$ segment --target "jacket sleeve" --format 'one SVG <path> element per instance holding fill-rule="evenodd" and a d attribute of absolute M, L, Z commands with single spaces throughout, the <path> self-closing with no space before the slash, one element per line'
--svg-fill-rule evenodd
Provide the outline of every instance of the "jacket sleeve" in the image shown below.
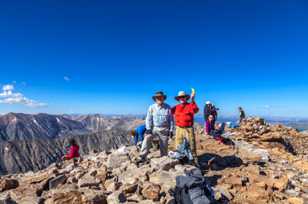
<path fill-rule="evenodd" d="M 146 120 L 146 130 L 152 130 L 153 126 L 153 111 L 151 106 L 150 106 L 147 113 Z"/>
<path fill-rule="evenodd" d="M 191 105 L 191 110 L 193 114 L 195 114 L 199 112 L 199 109 L 196 103 L 194 102 L 192 102 Z"/>

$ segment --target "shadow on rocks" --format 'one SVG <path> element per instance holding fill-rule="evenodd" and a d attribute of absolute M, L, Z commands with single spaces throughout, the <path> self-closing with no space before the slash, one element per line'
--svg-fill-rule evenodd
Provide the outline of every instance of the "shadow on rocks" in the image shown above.
<path fill-rule="evenodd" d="M 226 156 L 222 157 L 216 154 L 206 153 L 198 157 L 198 159 L 200 166 L 202 170 L 210 170 L 219 171 L 223 170 L 227 168 L 235 168 L 240 167 L 243 163 L 243 161 L 238 157 L 234 155 Z"/>

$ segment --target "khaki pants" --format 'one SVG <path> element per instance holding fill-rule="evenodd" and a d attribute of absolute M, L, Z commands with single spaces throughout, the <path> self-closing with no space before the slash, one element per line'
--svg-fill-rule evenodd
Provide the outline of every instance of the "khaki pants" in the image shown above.
<path fill-rule="evenodd" d="M 183 143 L 185 137 L 188 141 L 193 155 L 195 157 L 197 156 L 196 147 L 196 141 L 194 131 L 195 130 L 191 127 L 184 128 L 180 127 L 177 126 L 176 129 L 176 148 L 181 144 Z"/>
<path fill-rule="evenodd" d="M 168 147 L 169 133 L 169 129 L 161 128 L 154 128 L 152 132 L 153 132 L 152 135 L 145 135 L 142 145 L 141 150 L 141 155 L 142 157 L 146 157 L 152 145 L 152 142 L 154 138 L 157 138 L 159 141 L 160 152 L 161 156 L 167 156 L 168 154 Z"/>

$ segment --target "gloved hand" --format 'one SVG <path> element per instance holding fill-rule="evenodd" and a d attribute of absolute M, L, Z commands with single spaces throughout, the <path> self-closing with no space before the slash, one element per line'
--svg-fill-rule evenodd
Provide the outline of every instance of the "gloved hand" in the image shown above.
<path fill-rule="evenodd" d="M 191 88 L 191 99 L 194 100 L 196 93 L 195 89 L 193 88 Z"/>
<path fill-rule="evenodd" d="M 146 129 L 145 134 L 149 135 L 150 134 L 151 135 L 152 134 L 152 130 L 147 130 Z"/>

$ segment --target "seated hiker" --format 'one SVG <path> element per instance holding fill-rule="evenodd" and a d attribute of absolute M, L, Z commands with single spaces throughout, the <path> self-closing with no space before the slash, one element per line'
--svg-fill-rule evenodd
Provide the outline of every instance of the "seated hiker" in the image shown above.
<path fill-rule="evenodd" d="M 222 133 L 223 135 L 225 128 L 225 123 L 220 123 L 222 124 L 217 123 L 219 124 L 216 124 L 214 129 L 212 131 L 211 129 L 210 135 L 214 137 L 214 139 L 220 142 L 224 142 L 223 141 Z"/>
<path fill-rule="evenodd" d="M 211 131 L 215 129 L 215 123 L 213 123 L 214 119 L 214 116 L 212 115 L 210 115 L 205 123 L 205 133 L 208 135 L 210 135 Z"/>
<path fill-rule="evenodd" d="M 80 157 L 79 152 L 79 145 L 78 147 L 77 143 L 75 139 L 70 139 L 69 142 L 69 146 L 67 148 L 66 154 L 63 158 L 63 160 L 69 160 L 74 159 Z"/>
<path fill-rule="evenodd" d="M 172 113 L 174 114 L 176 126 L 176 148 L 180 148 L 178 147 L 184 142 L 184 138 L 188 139 L 190 149 L 191 149 L 196 165 L 198 163 L 197 160 L 196 142 L 193 125 L 194 125 L 194 115 L 200 110 L 195 102 L 195 91 L 193 88 L 192 91 L 191 95 L 186 94 L 184 91 L 180 91 L 176 97 L 175 98 L 179 103 L 179 104 L 172 108 Z M 189 102 L 189 99 L 191 99 L 191 102 Z"/>
<path fill-rule="evenodd" d="M 146 127 L 145 124 L 141 124 L 143 125 L 140 125 L 131 131 L 131 134 L 133 138 L 134 144 L 135 145 L 137 146 L 139 142 L 140 144 L 144 139 L 144 135 L 146 131 Z"/>

